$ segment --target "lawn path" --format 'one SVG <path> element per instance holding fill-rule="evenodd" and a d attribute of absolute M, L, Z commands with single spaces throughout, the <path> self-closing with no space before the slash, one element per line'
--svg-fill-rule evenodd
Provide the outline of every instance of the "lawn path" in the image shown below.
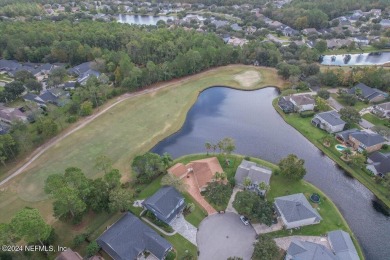
<path fill-rule="evenodd" d="M 173 84 L 179 84 L 189 80 L 192 78 L 199 77 L 199 75 L 221 69 L 218 67 L 193 75 L 181 78 L 182 79 L 176 79 L 166 82 L 161 85 L 161 83 L 157 83 L 155 87 L 151 87 L 138 92 L 130 93 L 126 93 L 118 97 L 116 101 L 112 104 L 102 110 L 98 111 L 92 115 L 85 118 L 79 121 L 74 127 L 70 127 L 68 131 L 66 130 L 37 148 L 25 159 L 28 160 L 16 168 L 10 175 L 0 182 L 0 186 L 5 184 L 12 179 L 22 173 L 37 159 L 50 148 L 70 135 L 81 129 L 101 115 L 120 103 L 126 100 L 137 97 L 154 92 L 158 91 Z"/>

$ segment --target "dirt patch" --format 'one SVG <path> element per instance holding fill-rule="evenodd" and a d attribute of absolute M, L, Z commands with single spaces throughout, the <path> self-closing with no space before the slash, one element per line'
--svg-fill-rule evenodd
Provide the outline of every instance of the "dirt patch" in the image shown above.
<path fill-rule="evenodd" d="M 244 87 L 250 87 L 257 83 L 261 81 L 260 73 L 256 71 L 252 70 L 249 70 L 235 76 L 234 78 L 238 83 Z"/>

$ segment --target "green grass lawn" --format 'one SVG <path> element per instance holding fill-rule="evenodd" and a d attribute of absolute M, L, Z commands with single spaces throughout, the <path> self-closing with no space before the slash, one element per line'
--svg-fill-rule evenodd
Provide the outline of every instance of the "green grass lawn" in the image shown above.
<path fill-rule="evenodd" d="M 384 124 L 388 124 L 389 122 L 389 120 L 387 119 L 382 119 L 378 117 L 377 116 L 370 113 L 366 113 L 361 117 L 375 125 L 387 126 Z"/>
<path fill-rule="evenodd" d="M 287 84 L 277 74 L 275 69 L 240 65 L 233 65 L 214 69 L 186 78 L 166 83 L 166 87 L 158 91 L 129 99 L 115 106 L 81 129 L 56 144 L 34 161 L 25 172 L 12 180 L 5 189 L 0 191 L 0 222 L 8 222 L 16 212 L 26 206 L 38 208 L 47 222 L 54 225 L 61 235 L 61 239 L 58 243 L 63 246 L 69 246 L 70 239 L 66 238 L 62 242 L 62 236 L 72 237 L 79 232 L 83 232 L 88 229 L 88 225 L 76 231 L 67 229 L 68 225 L 58 221 L 53 217 L 52 203 L 43 191 L 44 182 L 48 175 L 55 173 L 63 173 L 65 168 L 73 166 L 81 168 L 88 178 L 102 177 L 103 173 L 98 171 L 94 168 L 96 158 L 100 155 L 106 155 L 114 162 L 113 166 L 119 169 L 124 177 L 123 181 L 131 179 L 130 165 L 134 156 L 144 153 L 150 149 L 161 140 L 180 129 L 186 117 L 188 111 L 195 102 L 200 92 L 210 86 L 223 85 L 241 89 L 256 89 L 271 85 L 283 88 Z M 255 83 L 249 86 L 244 82 L 238 80 L 234 77 L 248 71 L 255 71 L 259 73 L 260 79 Z M 186 218 L 195 225 L 199 224 L 202 215 L 199 210 Z M 154 189 L 141 191 L 142 196 L 146 196 L 159 186 L 154 186 Z M 101 110 L 113 103 L 115 99 L 97 109 Z M 6 178 L 7 174 L 1 174 L 0 179 Z M 111 221 L 110 217 L 101 228 Z M 68 230 L 69 234 L 65 234 L 64 230 Z"/>
<path fill-rule="evenodd" d="M 303 135 L 318 148 L 322 151 L 329 157 L 343 168 L 347 172 L 351 175 L 358 180 L 369 189 L 385 204 L 390 207 L 389 191 L 384 187 L 376 183 L 373 176 L 368 174 L 362 170 L 351 164 L 347 164 L 347 163 L 340 159 L 341 153 L 334 149 L 334 145 L 338 142 L 335 140 L 332 141 L 332 144 L 329 148 L 324 146 L 322 142 L 322 138 L 328 135 L 325 131 L 315 127 L 311 124 L 311 118 L 302 118 L 297 114 L 291 114 L 285 115 L 277 105 L 277 98 L 273 102 L 274 107 L 287 123 L 291 125 Z"/>
<path fill-rule="evenodd" d="M 194 256 L 196 260 L 197 258 L 197 247 L 191 243 L 179 234 L 176 234 L 172 236 L 161 235 L 166 239 L 173 245 L 177 255 L 176 259 L 182 259 L 182 257 L 186 255 L 186 251 L 190 252 L 192 256 Z"/>

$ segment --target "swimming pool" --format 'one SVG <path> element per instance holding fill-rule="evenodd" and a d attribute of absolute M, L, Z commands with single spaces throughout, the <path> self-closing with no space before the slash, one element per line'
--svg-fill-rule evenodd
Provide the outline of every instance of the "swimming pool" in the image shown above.
<path fill-rule="evenodd" d="M 337 144 L 335 147 L 337 150 L 341 152 L 342 151 L 346 149 L 347 149 L 347 147 L 343 145 Z"/>

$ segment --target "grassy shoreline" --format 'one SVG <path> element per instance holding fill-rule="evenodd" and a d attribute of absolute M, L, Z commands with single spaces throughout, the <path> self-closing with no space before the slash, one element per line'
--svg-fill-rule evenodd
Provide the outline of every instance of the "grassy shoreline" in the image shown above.
<path fill-rule="evenodd" d="M 321 209 L 319 211 L 324 220 L 319 224 L 302 227 L 301 229 L 292 231 L 284 230 L 271 233 L 270 234 L 273 238 L 293 235 L 309 235 L 316 236 L 325 235 L 327 232 L 338 229 L 342 229 L 350 234 L 359 255 L 361 259 L 364 259 L 364 255 L 360 246 L 353 232 L 337 207 L 322 191 L 307 181 L 303 180 L 296 182 L 292 182 L 283 178 L 281 175 L 275 175 L 273 174 L 271 178 L 271 188 L 267 196 L 268 200 L 273 201 L 275 197 L 302 192 L 307 196 L 314 192 L 320 194 L 323 201 L 322 203 L 318 205 Z M 228 179 L 233 178 L 237 168 L 244 156 L 236 154 L 228 155 L 227 158 L 231 161 L 231 165 L 227 166 L 223 163 L 225 157 L 218 154 L 208 154 L 210 155 L 199 153 L 201 154 L 196 154 L 186 155 L 175 159 L 174 163 L 180 162 L 185 164 L 193 160 L 217 156 L 224 170 L 227 174 Z M 277 169 L 278 166 L 270 162 L 257 158 L 251 157 L 250 160 L 273 170 Z"/>
<path fill-rule="evenodd" d="M 287 123 L 293 127 L 303 135 L 307 139 L 323 152 L 331 159 L 335 162 L 347 172 L 370 190 L 381 201 L 388 207 L 390 207 L 390 199 L 388 198 L 384 187 L 380 186 L 374 182 L 373 178 L 363 171 L 353 166 L 348 165 L 340 159 L 341 154 L 336 154 L 336 151 L 332 152 L 329 148 L 325 147 L 320 140 L 321 138 L 326 136 L 327 133 L 319 129 L 314 128 L 310 125 L 308 130 L 308 125 L 307 121 L 311 119 L 297 119 L 298 115 L 285 115 L 277 105 L 277 99 L 278 98 L 274 99 L 272 104 L 276 110 L 285 121 Z M 336 141 L 333 140 L 332 144 Z M 302 122 L 307 124 L 302 124 Z"/>

